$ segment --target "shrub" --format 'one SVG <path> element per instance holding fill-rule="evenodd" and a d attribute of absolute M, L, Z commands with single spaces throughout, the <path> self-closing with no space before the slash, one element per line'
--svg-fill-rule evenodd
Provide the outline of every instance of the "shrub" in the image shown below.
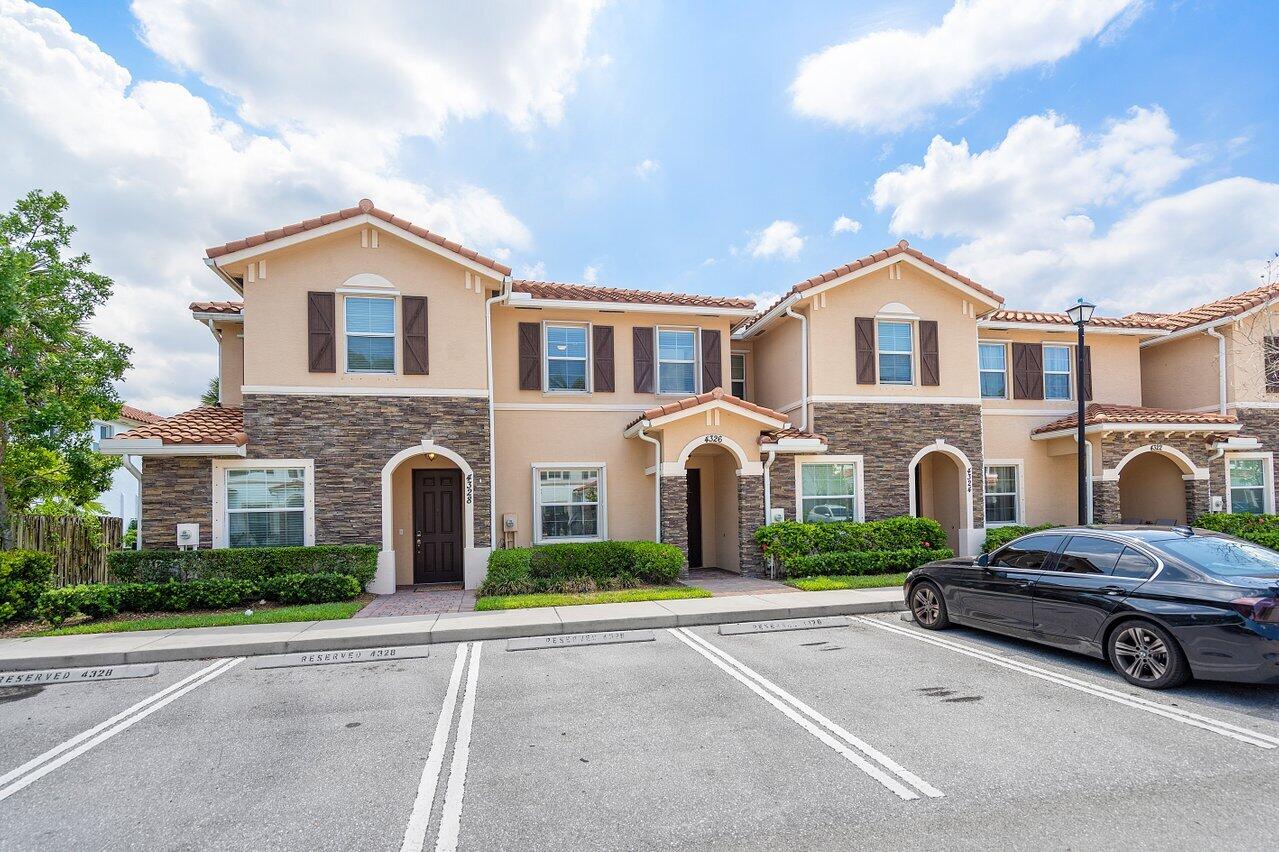
<path fill-rule="evenodd" d="M 65 621 L 78 613 L 78 596 L 77 587 L 72 586 L 46 590 L 40 597 L 36 606 L 36 613 L 38 617 L 56 627 L 62 625 Z"/>
<path fill-rule="evenodd" d="M 614 577 L 631 572 L 633 560 L 625 542 L 602 541 L 598 542 L 579 542 L 544 545 L 533 548 L 530 557 L 530 576 L 535 579 L 555 579 L 588 577 L 594 580 Z"/>
<path fill-rule="evenodd" d="M 260 596 L 259 584 L 249 580 L 221 578 L 196 580 L 181 584 L 169 584 L 183 586 L 187 599 L 187 609 L 225 609 L 235 607 Z"/>
<path fill-rule="evenodd" d="M 27 619 L 36 614 L 36 608 L 41 597 L 53 584 L 54 557 L 50 554 L 27 550 L 0 551 L 0 625 L 12 620 Z"/>
<path fill-rule="evenodd" d="M 363 586 L 354 576 L 338 573 L 296 573 L 275 576 L 263 581 L 262 594 L 268 599 L 287 604 L 322 603 L 351 600 L 361 593 Z"/>
<path fill-rule="evenodd" d="M 634 588 L 646 584 L 667 584 L 677 579 L 684 563 L 683 551 L 672 545 L 648 541 L 603 541 L 566 543 L 494 550 L 490 555 L 487 577 L 478 591 L 481 596 L 581 592 Z"/>
<path fill-rule="evenodd" d="M 897 573 L 911 570 L 930 561 L 954 557 L 953 551 L 947 548 L 928 549 L 920 548 L 893 550 L 863 551 L 846 551 L 816 554 L 792 558 L 787 565 L 787 577 L 801 577 L 823 575 L 867 575 Z"/>
<path fill-rule="evenodd" d="M 914 549 L 929 550 L 944 546 L 947 537 L 939 523 L 929 518 L 895 517 L 876 521 L 821 523 L 782 522 L 761 527 L 755 532 L 755 539 L 766 555 L 775 558 L 786 568 L 795 558 L 825 553 L 848 552 L 891 551 Z"/>
<path fill-rule="evenodd" d="M 990 552 L 1019 537 L 1030 533 L 1052 528 L 1059 525 L 1049 524 L 1043 524 L 1036 526 L 1011 525 L 989 528 L 983 544 L 983 552 Z"/>
<path fill-rule="evenodd" d="M 1195 527 L 1223 533 L 1247 540 L 1275 550 L 1279 550 L 1279 515 L 1210 513 L 1198 517 L 1194 522 Z"/>
<path fill-rule="evenodd" d="M 117 614 L 120 610 L 120 596 L 118 587 L 108 584 L 93 584 L 70 587 L 75 590 L 74 601 L 77 610 L 82 614 L 94 619 L 107 617 Z"/>
<path fill-rule="evenodd" d="M 112 585 L 116 590 L 119 597 L 119 610 L 125 612 L 149 612 L 159 610 L 164 599 L 162 593 L 162 587 L 171 584 L 145 583 L 121 583 Z"/>
<path fill-rule="evenodd" d="M 258 581 L 283 574 L 336 573 L 354 576 L 362 586 L 372 580 L 377 568 L 377 547 L 373 545 L 319 545 L 300 547 L 226 548 L 191 550 L 123 550 L 109 553 L 108 560 L 112 580 L 119 582 L 158 582 L 215 579 L 232 579 Z"/>
<path fill-rule="evenodd" d="M 652 584 L 666 584 L 674 582 L 679 576 L 684 564 L 684 555 L 678 548 L 671 545 L 648 541 L 622 542 L 629 551 L 632 561 L 632 570 L 636 578 Z"/>
<path fill-rule="evenodd" d="M 534 593 L 535 586 L 530 575 L 532 548 L 509 548 L 493 550 L 489 558 L 487 575 L 478 591 L 480 595 L 514 595 Z"/>

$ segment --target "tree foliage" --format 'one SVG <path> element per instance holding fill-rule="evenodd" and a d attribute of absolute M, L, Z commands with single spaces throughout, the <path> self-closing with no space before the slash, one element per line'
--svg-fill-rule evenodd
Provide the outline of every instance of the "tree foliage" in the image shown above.
<path fill-rule="evenodd" d="M 85 504 L 107 488 L 120 459 L 98 455 L 91 446 L 90 430 L 94 419 L 111 420 L 119 415 L 121 402 L 113 386 L 128 367 L 129 348 L 89 333 L 87 323 L 111 294 L 112 280 L 91 270 L 88 254 L 66 256 L 74 229 L 63 217 L 69 203 L 60 193 L 32 192 L 17 202 L 13 210 L 0 217 L 0 540 L 5 548 L 11 547 L 10 514 L 43 500 Z"/>
<path fill-rule="evenodd" d="M 206 406 L 215 407 L 220 406 L 220 378 L 216 376 L 211 378 L 205 390 L 201 396 L 201 404 Z"/>

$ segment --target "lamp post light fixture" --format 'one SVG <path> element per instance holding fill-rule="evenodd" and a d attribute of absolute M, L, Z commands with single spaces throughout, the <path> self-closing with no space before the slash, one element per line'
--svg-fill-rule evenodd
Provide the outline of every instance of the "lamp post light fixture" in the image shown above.
<path fill-rule="evenodd" d="M 1085 396 L 1084 392 L 1085 358 L 1085 326 L 1091 319 L 1096 306 L 1080 297 L 1076 304 L 1070 307 L 1066 312 L 1072 323 L 1077 326 L 1076 371 L 1075 389 L 1077 405 L 1078 523 L 1084 526 L 1088 520 L 1087 493 L 1087 478 L 1090 473 L 1087 468 L 1087 461 L 1085 427 Z"/>

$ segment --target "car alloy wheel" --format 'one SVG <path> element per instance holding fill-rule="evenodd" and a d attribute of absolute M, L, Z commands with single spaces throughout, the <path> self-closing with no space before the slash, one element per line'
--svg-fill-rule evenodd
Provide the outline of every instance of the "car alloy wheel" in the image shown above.
<path fill-rule="evenodd" d="M 1116 661 L 1127 675 L 1137 681 L 1150 682 L 1159 681 L 1166 673 L 1170 664 L 1170 650 L 1163 640 L 1151 630 L 1139 625 L 1133 625 L 1122 630 L 1114 641 L 1113 650 Z"/>
<path fill-rule="evenodd" d="M 930 584 L 924 584 L 917 588 L 912 596 L 912 611 L 916 619 L 921 625 L 930 627 L 936 624 L 941 614 L 941 603 L 935 590 Z"/>

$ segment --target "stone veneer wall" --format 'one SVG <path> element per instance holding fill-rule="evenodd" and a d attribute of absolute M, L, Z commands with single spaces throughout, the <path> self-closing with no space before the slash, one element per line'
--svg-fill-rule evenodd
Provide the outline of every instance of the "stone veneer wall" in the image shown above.
<path fill-rule="evenodd" d="M 661 476 L 660 485 L 660 521 L 661 539 L 663 543 L 675 545 L 685 554 L 684 570 L 687 570 L 688 537 L 687 530 L 688 501 L 687 496 L 687 478 L 683 475 L 678 476 Z"/>
<path fill-rule="evenodd" d="M 143 548 L 176 549 L 176 524 L 181 523 L 200 523 L 200 548 L 212 547 L 212 485 L 211 460 L 207 457 L 151 457 L 144 459 L 142 467 L 142 509 L 141 532 Z"/>
<path fill-rule="evenodd" d="M 1154 443 L 1159 443 L 1183 452 L 1197 468 L 1209 468 L 1213 451 L 1205 442 L 1202 436 L 1173 438 L 1161 436 L 1153 440 L 1142 434 L 1107 433 L 1101 441 L 1101 459 L 1104 470 L 1113 470 L 1130 451 Z M 1122 523 L 1122 514 L 1119 482 L 1093 482 L 1093 522 L 1100 524 Z M 1186 518 L 1190 521 L 1209 510 L 1210 494 L 1220 494 L 1222 476 L 1218 473 L 1214 480 L 1211 468 L 1209 480 L 1185 480 Z M 1211 467 L 1221 467 L 1219 463 Z"/>
<path fill-rule="evenodd" d="M 381 540 L 381 470 L 393 455 L 428 438 L 464 457 L 474 473 L 474 546 L 490 547 L 490 511 L 489 438 L 487 402 L 484 398 L 317 395 L 260 395 L 245 395 L 243 406 L 249 459 L 308 458 L 315 460 L 315 539 L 318 544 L 359 543 L 379 544 Z"/>
<path fill-rule="evenodd" d="M 940 439 L 963 451 L 972 467 L 973 511 L 972 525 L 976 530 L 984 527 L 983 464 L 981 413 L 979 405 L 956 405 L 901 403 L 820 403 L 815 405 L 812 430 L 826 437 L 830 455 L 859 454 L 863 456 L 865 519 L 870 520 L 910 514 L 910 462 L 917 452 Z M 789 475 L 789 503 L 783 504 L 774 496 L 774 506 L 786 505 L 788 518 L 795 512 L 793 470 Z M 782 457 L 773 470 L 789 460 Z"/>
<path fill-rule="evenodd" d="M 737 479 L 739 556 L 740 571 L 745 576 L 759 577 L 767 574 L 767 567 L 761 549 L 754 539 L 754 532 L 764 524 L 763 477 L 758 475 L 739 476 Z"/>

